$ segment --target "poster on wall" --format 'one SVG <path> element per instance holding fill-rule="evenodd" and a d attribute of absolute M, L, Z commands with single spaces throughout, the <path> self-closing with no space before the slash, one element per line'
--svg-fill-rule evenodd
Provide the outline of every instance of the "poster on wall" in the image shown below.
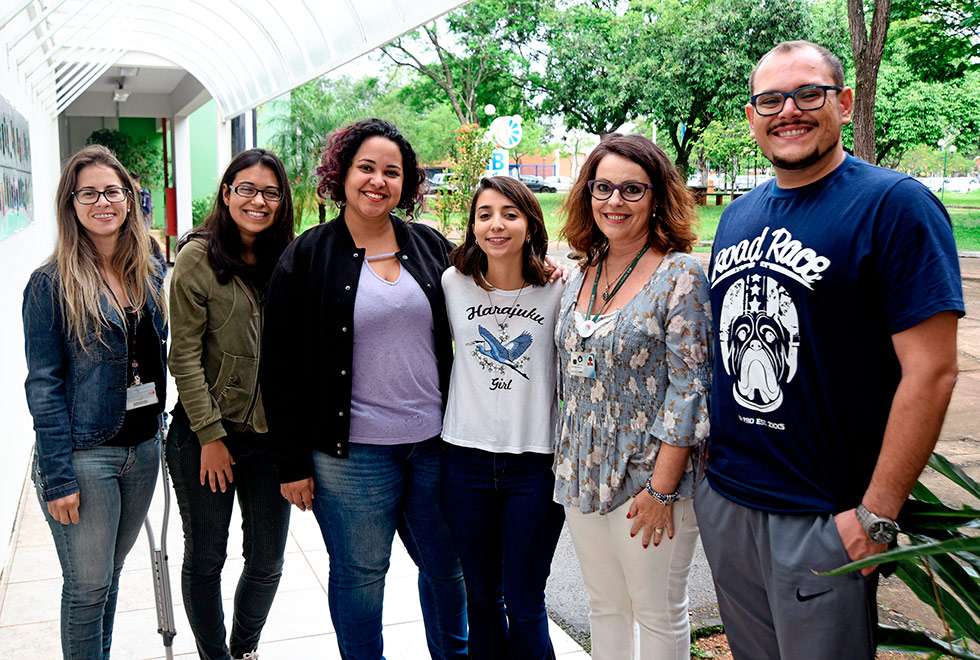
<path fill-rule="evenodd" d="M 34 218 L 34 208 L 32 194 L 32 184 L 29 127 L 27 120 L 10 105 L 4 97 L 0 96 L 0 240 L 4 239 L 30 224 Z"/>

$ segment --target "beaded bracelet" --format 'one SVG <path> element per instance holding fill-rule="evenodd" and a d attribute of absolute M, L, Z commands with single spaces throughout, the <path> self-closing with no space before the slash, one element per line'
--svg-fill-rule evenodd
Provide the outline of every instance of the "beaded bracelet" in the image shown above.
<path fill-rule="evenodd" d="M 663 494 L 653 489 L 651 485 L 651 477 L 646 482 L 646 490 L 654 499 L 664 506 L 667 506 L 673 503 L 679 496 L 678 492 L 676 491 L 670 494 Z"/>

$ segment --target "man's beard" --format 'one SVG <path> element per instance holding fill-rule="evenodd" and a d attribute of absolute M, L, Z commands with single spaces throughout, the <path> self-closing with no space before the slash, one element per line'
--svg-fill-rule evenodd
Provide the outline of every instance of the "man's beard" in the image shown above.
<path fill-rule="evenodd" d="M 840 135 L 837 139 L 822 152 L 817 145 L 812 152 L 796 160 L 786 160 L 781 158 L 775 154 L 775 150 L 770 154 L 765 154 L 767 158 L 771 162 L 773 166 L 785 170 L 797 170 L 804 169 L 813 165 L 818 162 L 825 156 L 836 148 L 840 142 Z"/>

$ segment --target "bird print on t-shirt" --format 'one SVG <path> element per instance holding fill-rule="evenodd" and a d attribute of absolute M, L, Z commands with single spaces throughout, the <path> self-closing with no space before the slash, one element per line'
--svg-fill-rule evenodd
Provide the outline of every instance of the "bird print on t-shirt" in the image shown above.
<path fill-rule="evenodd" d="M 526 379 L 530 378 L 519 369 L 518 359 L 525 354 L 533 341 L 532 335 L 526 331 L 505 345 L 481 324 L 478 328 L 482 339 L 471 342 L 467 345 L 475 345 L 476 351 L 498 363 L 511 369 Z"/>

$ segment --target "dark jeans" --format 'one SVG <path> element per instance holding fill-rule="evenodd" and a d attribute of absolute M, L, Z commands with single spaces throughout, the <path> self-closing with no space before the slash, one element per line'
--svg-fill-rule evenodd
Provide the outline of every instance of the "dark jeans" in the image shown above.
<path fill-rule="evenodd" d="M 443 481 L 443 503 L 461 560 L 467 594 L 470 658 L 477 660 L 543 660 L 555 657 L 548 630 L 548 619 L 544 602 L 544 591 L 552 560 L 564 520 L 564 508 L 552 500 L 555 478 L 552 471 L 553 455 L 532 453 L 517 454 L 495 453 L 465 447 L 451 447 L 444 462 Z"/>
<path fill-rule="evenodd" d="M 223 439 L 235 461 L 232 468 L 234 480 L 224 492 L 215 492 L 200 483 L 201 448 L 196 434 L 191 431 L 185 414 L 176 410 L 166 443 L 166 457 L 182 519 L 185 543 L 182 571 L 182 595 L 188 619 L 196 640 L 200 658 L 204 660 L 225 660 L 229 658 L 220 587 L 221 571 L 224 565 L 231 516 L 236 493 L 242 513 L 244 566 L 235 595 L 233 623 L 230 640 L 230 654 L 237 658 L 256 648 L 279 584 L 288 529 L 290 504 L 281 496 L 277 472 L 262 434 L 233 434 Z"/>
<path fill-rule="evenodd" d="M 350 444 L 348 459 L 339 459 L 314 450 L 315 492 L 313 507 L 330 559 L 328 596 L 330 612 L 343 660 L 379 660 L 383 657 L 382 614 L 385 580 L 396 530 L 419 571 L 418 586 L 429 651 L 433 660 L 466 660 L 466 634 L 465 591 L 458 557 L 446 523 L 439 495 L 444 443 L 437 438 L 415 443 L 385 446 Z"/>

